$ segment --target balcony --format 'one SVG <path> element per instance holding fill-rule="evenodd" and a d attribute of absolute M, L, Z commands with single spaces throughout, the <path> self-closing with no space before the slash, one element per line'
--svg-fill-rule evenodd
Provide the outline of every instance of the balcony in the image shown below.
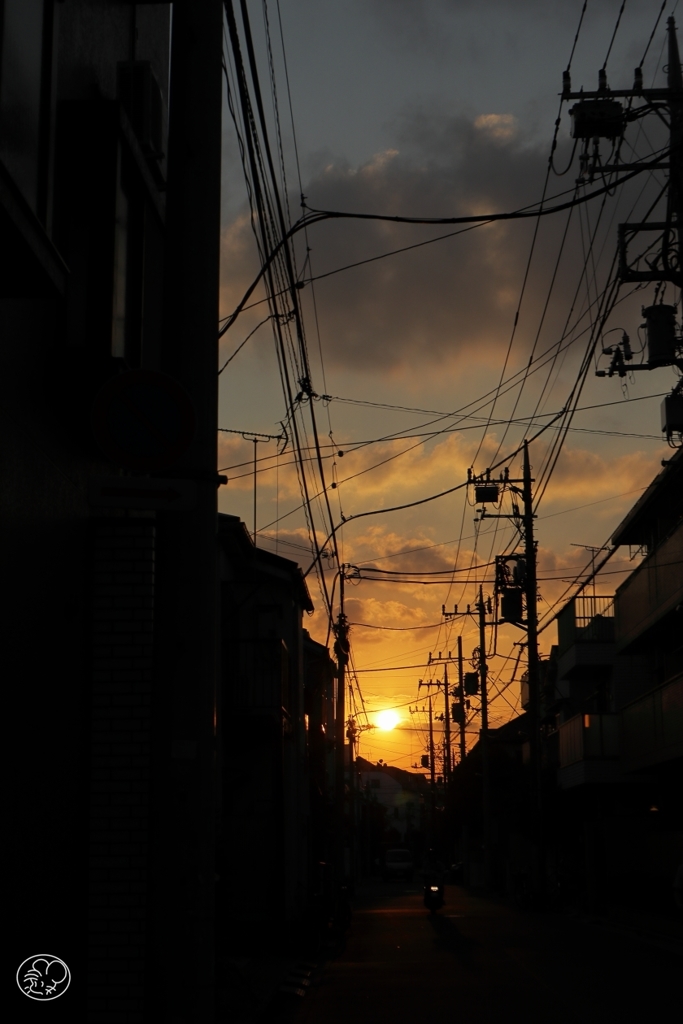
<path fill-rule="evenodd" d="M 610 596 L 581 596 L 571 600 L 558 615 L 558 678 L 570 679 L 587 671 L 608 667 L 612 663 L 614 652 L 614 599 Z"/>
<path fill-rule="evenodd" d="M 683 757 L 683 674 L 659 687 L 628 705 L 622 710 L 622 747 L 624 767 L 629 772 L 648 768 Z"/>
<path fill-rule="evenodd" d="M 619 589 L 615 599 L 616 625 L 615 636 L 617 652 L 621 652 L 628 648 L 683 600 L 683 574 L 680 569 L 683 562 L 683 524 L 649 555 Z"/>
<path fill-rule="evenodd" d="M 616 782 L 621 774 L 619 755 L 619 716 L 615 714 L 578 714 L 561 725 L 559 731 L 559 759 L 558 782 L 561 788 L 566 789 L 586 784 Z"/>

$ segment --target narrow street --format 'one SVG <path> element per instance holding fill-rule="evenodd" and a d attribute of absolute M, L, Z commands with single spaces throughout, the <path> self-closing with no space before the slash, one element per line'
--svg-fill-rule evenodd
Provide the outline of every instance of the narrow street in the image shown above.
<path fill-rule="evenodd" d="M 307 995 L 290 1015 L 295 1024 L 379 1024 L 425 1024 L 455 1020 L 462 1024 L 497 1024 L 504 1020 L 593 1023 L 594 1021 L 675 1020 L 680 999 L 681 957 L 675 951 L 649 944 L 625 933 L 555 915 L 530 915 L 467 894 L 460 887 L 447 886 L 445 907 L 431 917 L 424 908 L 418 884 L 384 884 L 375 881 L 358 889 L 345 951 L 321 971 Z"/>

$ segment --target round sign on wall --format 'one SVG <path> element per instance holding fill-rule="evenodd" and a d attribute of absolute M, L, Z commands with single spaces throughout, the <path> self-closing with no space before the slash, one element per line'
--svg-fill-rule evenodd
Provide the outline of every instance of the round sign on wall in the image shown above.
<path fill-rule="evenodd" d="M 106 383 L 96 396 L 93 406 L 92 423 L 96 442 L 106 456 L 116 465 L 137 471 L 151 471 L 164 469 L 178 460 L 193 441 L 196 423 L 194 410 L 190 399 L 184 389 L 172 378 L 158 371 L 135 370 L 123 372 Z"/>

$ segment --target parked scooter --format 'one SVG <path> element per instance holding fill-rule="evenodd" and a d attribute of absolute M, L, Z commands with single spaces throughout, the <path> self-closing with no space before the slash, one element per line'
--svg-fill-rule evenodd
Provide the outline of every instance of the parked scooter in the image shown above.
<path fill-rule="evenodd" d="M 443 884 L 426 883 L 424 887 L 424 894 L 423 898 L 424 906 L 432 913 L 441 908 L 444 904 L 444 888 Z"/>

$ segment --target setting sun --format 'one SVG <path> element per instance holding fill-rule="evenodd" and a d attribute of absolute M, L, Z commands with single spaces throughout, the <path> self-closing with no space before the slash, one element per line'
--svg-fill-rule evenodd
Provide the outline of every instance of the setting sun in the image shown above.
<path fill-rule="evenodd" d="M 395 728 L 400 723 L 400 716 L 393 710 L 385 710 L 377 713 L 376 718 L 377 725 L 381 730 L 389 731 Z"/>

